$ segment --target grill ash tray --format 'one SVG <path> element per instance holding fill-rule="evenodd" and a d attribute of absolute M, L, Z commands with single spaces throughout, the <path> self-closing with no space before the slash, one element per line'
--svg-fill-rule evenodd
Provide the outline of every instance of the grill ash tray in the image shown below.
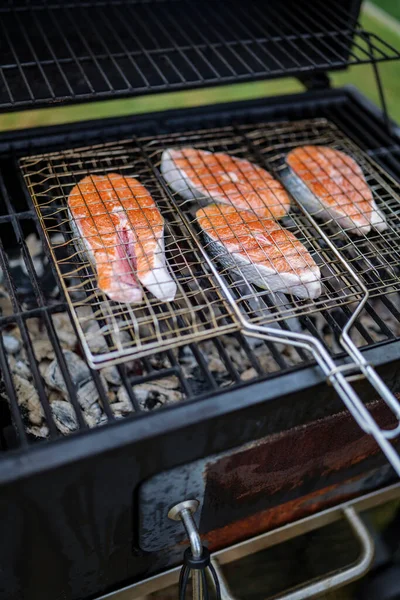
<path fill-rule="evenodd" d="M 331 123 L 324 118 L 292 122 L 262 123 L 258 125 L 199 130 L 150 138 L 131 139 L 20 159 L 21 169 L 40 221 L 88 361 L 92 367 L 97 368 L 234 331 L 240 328 L 240 316 L 251 324 L 281 327 L 283 322 L 298 331 L 302 327 L 300 320 L 325 317 L 339 333 L 344 324 L 342 315 L 338 316 L 337 309 L 343 307 L 348 319 L 363 297 L 363 285 L 368 289 L 370 296 L 381 295 L 384 290 L 400 291 L 399 262 L 398 184 Z M 234 274 L 219 261 L 209 259 L 206 244 L 198 243 L 201 238 L 190 204 L 185 202 L 166 185 L 160 173 L 160 161 L 163 150 L 170 147 L 190 146 L 211 151 L 222 151 L 262 166 L 279 178 L 283 172 L 284 158 L 291 149 L 304 144 L 320 144 L 344 151 L 355 159 L 362 168 L 375 200 L 390 225 L 385 231 L 356 236 L 328 220 L 320 225 L 332 244 L 327 244 L 294 199 L 289 214 L 281 223 L 304 244 L 320 267 L 323 292 L 316 300 L 301 300 L 293 295 L 266 292 L 250 284 L 243 273 Z M 165 255 L 179 290 L 173 302 L 163 302 L 145 292 L 142 305 L 113 302 L 98 288 L 97 276 L 85 251 L 79 242 L 68 206 L 68 197 L 74 185 L 88 175 L 102 175 L 117 173 L 138 179 L 151 194 L 165 220 Z M 95 348 L 92 343 L 100 333 L 106 337 L 107 348 Z M 346 266 L 353 267 L 359 279 L 353 280 Z"/>

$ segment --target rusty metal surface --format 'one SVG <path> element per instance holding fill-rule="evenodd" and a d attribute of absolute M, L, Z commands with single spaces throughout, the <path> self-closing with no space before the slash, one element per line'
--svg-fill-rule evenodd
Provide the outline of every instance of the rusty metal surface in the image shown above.
<path fill-rule="evenodd" d="M 385 465 L 374 439 L 362 432 L 346 411 L 265 438 L 225 453 L 208 457 L 156 475 L 140 487 L 140 545 L 143 550 L 155 551 L 182 543 L 185 537 L 181 526 L 167 518 L 169 508 L 184 499 L 197 499 L 200 505 L 195 517 L 202 535 L 206 537 L 213 548 L 220 548 L 251 536 L 310 514 L 344 499 L 351 498 L 377 488 L 390 480 L 390 467 Z M 374 417 L 386 426 L 392 421 L 382 404 L 374 403 L 369 406 Z"/>
<path fill-rule="evenodd" d="M 362 432 L 347 413 L 341 413 L 270 437 L 247 449 L 225 456 L 209 465 L 206 474 L 206 486 L 201 519 L 201 532 L 218 531 L 222 534 L 234 522 L 229 531 L 236 529 L 239 539 L 246 535 L 254 535 L 258 531 L 268 530 L 270 518 L 273 526 L 293 520 L 292 512 L 296 511 L 297 517 L 312 513 L 314 496 L 317 511 L 321 506 L 320 498 L 321 490 L 338 489 L 345 483 L 359 476 L 359 494 L 363 489 L 362 474 L 377 467 L 381 463 L 378 448 L 374 440 Z M 370 409 L 374 417 L 386 426 L 393 421 L 381 403 L 375 403 Z M 224 543 L 231 543 L 235 537 L 231 532 Z M 300 505 L 303 512 L 298 513 Z"/>

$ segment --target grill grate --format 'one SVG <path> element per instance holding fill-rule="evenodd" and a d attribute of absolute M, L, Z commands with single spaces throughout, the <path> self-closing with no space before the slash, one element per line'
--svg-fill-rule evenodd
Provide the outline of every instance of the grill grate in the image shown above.
<path fill-rule="evenodd" d="M 340 307 L 348 306 L 347 315 L 351 314 L 363 296 L 363 289 L 351 275 L 341 260 L 327 244 L 296 204 L 281 222 L 309 251 L 320 266 L 323 293 L 316 299 L 301 299 L 294 294 L 268 293 L 251 284 L 246 270 L 222 266 L 226 253 L 213 261 L 223 280 L 216 281 L 194 240 L 202 237 L 190 202 L 182 202 L 181 195 L 170 191 L 160 177 L 160 157 L 164 149 L 181 145 L 222 152 L 264 164 L 271 172 L 280 173 L 285 155 L 294 147 L 304 144 L 324 144 L 351 154 L 361 166 L 377 203 L 386 215 L 389 226 L 383 233 L 374 232 L 356 237 L 330 220 L 321 224 L 347 264 L 351 265 L 372 296 L 400 290 L 398 242 L 398 184 L 369 159 L 333 125 L 324 119 L 314 119 L 294 123 L 266 124 L 198 131 L 149 139 L 108 144 L 22 159 L 20 163 L 44 230 L 85 351 L 92 366 L 102 366 L 108 361 L 119 361 L 230 331 L 238 328 L 238 322 L 221 288 L 225 287 L 246 319 L 256 324 L 270 324 L 285 320 L 297 324 L 296 319 L 318 314 L 332 320 L 332 313 Z M 175 302 L 162 302 L 145 292 L 145 304 L 137 308 L 130 304 L 111 302 L 98 286 L 97 279 L 86 254 L 77 245 L 76 226 L 72 226 L 66 200 L 72 188 L 84 175 L 117 172 L 138 178 L 152 194 L 166 221 L 166 255 L 179 289 Z M 99 332 L 88 330 L 87 324 L 95 318 L 108 341 L 108 350 L 94 351 L 91 337 Z M 207 256 L 211 244 L 203 242 Z M 192 235 L 185 223 L 186 218 L 192 228 Z M 285 250 L 297 253 L 295 246 Z"/>
<path fill-rule="evenodd" d="M 166 91 L 292 75 L 302 75 L 312 72 L 399 58 L 399 53 L 383 40 L 361 28 L 348 8 L 349 2 L 339 1 L 332 7 L 322 0 L 313 1 L 312 8 L 306 0 L 289 0 L 285 2 L 254 0 L 245 6 L 240 2 L 231 2 L 228 11 L 223 0 L 207 0 L 200 4 L 187 0 L 165 0 L 154 4 L 140 0 L 128 0 L 120 2 L 58 2 L 13 3 L 1 8 L 0 28 L 2 43 L 0 74 L 0 106 L 5 109 L 47 104 L 56 101 L 69 102 L 143 94 L 151 92 Z"/>
<path fill-rule="evenodd" d="M 121 379 L 116 388 L 104 381 L 104 371 L 89 370 L 88 381 L 93 382 L 102 410 L 101 423 L 112 422 L 122 416 L 115 408 L 114 392 L 120 391 L 128 400 L 131 409 L 123 415 L 137 415 L 177 400 L 198 400 L 226 389 L 232 390 L 247 383 L 263 379 L 274 385 L 274 378 L 312 364 L 312 359 L 304 351 L 280 344 L 251 340 L 237 332 L 116 366 Z M 46 257 L 49 261 L 48 272 L 57 278 L 54 264 L 42 230 L 16 161 L 0 157 L 0 190 L 0 254 L 3 277 L 0 287 L 2 312 L 0 316 L 1 344 L 7 335 L 17 335 L 24 340 L 26 351 L 22 359 L 29 371 L 29 380 L 36 389 L 44 388 L 45 395 L 38 400 L 45 414 L 37 428 L 43 427 L 42 435 L 51 440 L 63 435 L 51 409 L 55 392 L 41 376 L 50 361 L 40 355 L 37 339 L 45 338 L 60 358 L 60 372 L 64 381 L 73 379 L 73 371 L 69 360 L 61 361 L 66 345 L 58 318 L 65 315 L 68 321 L 67 304 L 61 289 L 53 292 L 37 271 L 26 240 L 28 234 L 35 233 L 42 241 Z M 0 367 L 2 374 L 0 385 L 0 408 L 5 416 L 9 406 L 12 415 L 3 418 L 0 439 L 3 450 L 37 442 L 38 429 L 33 430 L 26 407 L 16 392 L 15 373 L 15 357 L 7 352 L 0 352 Z M 389 292 L 371 299 L 353 329 L 353 338 L 359 348 L 377 347 L 400 337 L 400 304 L 398 292 Z M 327 115 L 379 160 L 386 160 L 393 142 L 380 127 L 374 130 L 375 122 L 348 102 L 344 107 L 337 103 L 318 106 L 319 112 Z M 276 327 L 288 330 L 297 328 L 316 336 L 335 358 L 343 354 L 338 344 L 338 335 L 351 314 L 351 305 L 344 305 L 336 310 L 329 310 L 277 322 Z M 25 296 L 21 297 L 19 273 L 11 266 L 16 259 L 15 248 L 31 286 L 28 305 Z M 79 403 L 74 413 L 81 413 L 84 424 L 75 423 L 70 432 L 95 426 Z M 177 395 L 172 401 L 159 392 L 175 377 Z M 292 115 L 316 114 L 313 102 L 311 107 L 294 105 Z M 68 348 L 81 357 L 82 349 L 74 332 Z M 69 404 L 80 387 L 73 381 L 73 389 L 63 393 L 62 398 Z M 102 139 L 105 146 L 110 138 L 121 134 L 101 130 L 96 139 Z M 257 113 L 246 110 L 240 118 L 244 121 L 256 122 Z M 151 159 L 155 164 L 161 155 L 158 149 L 151 147 Z M 143 402 L 144 387 L 148 385 L 155 391 Z M 12 305 L 5 311 L 3 295 L 11 297 Z M 398 173 L 399 164 L 392 163 L 392 167 Z M 257 131 L 257 125 L 243 129 Z M 168 136 L 171 145 L 177 136 Z M 143 148 L 151 142 L 142 140 Z M 125 126 L 123 135 L 130 135 Z M 38 334 L 32 329 L 35 322 Z"/>

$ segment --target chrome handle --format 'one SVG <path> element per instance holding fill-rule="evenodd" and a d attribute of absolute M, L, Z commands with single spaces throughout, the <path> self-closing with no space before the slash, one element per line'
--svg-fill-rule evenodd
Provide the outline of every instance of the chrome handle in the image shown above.
<path fill-rule="evenodd" d="M 273 597 L 273 600 L 303 600 L 313 598 L 325 592 L 330 592 L 351 582 L 361 577 L 367 573 L 372 562 L 374 554 L 374 543 L 369 533 L 362 520 L 352 506 L 346 506 L 343 510 L 343 515 L 347 520 L 361 546 L 361 552 L 358 561 L 344 570 L 328 575 L 324 578 L 297 588 L 292 591 Z M 221 600 L 240 600 L 232 595 L 217 559 L 215 557 L 212 562 L 217 573 L 220 584 L 221 596 Z"/>
<path fill-rule="evenodd" d="M 221 600 L 220 587 L 216 571 L 212 562 L 208 549 L 202 546 L 200 535 L 197 529 L 193 516 L 199 505 L 198 500 L 185 500 L 175 505 L 169 510 L 168 515 L 170 519 L 182 522 L 186 531 L 190 544 L 190 549 L 185 550 L 183 564 L 179 579 L 179 596 L 180 600 L 185 597 L 188 580 L 191 574 L 192 580 L 192 596 L 193 600 L 205 600 L 209 598 L 208 589 L 209 582 L 214 588 L 216 600 Z"/>

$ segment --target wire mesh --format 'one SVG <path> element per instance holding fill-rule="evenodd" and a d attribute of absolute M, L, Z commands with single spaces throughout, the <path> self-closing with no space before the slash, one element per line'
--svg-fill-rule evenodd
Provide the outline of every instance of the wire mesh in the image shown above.
<path fill-rule="evenodd" d="M 160 186 L 146 158 L 134 143 L 127 141 L 24 159 L 21 163 L 29 190 L 32 196 L 87 356 L 93 366 L 148 354 L 181 344 L 210 337 L 224 331 L 238 329 L 228 305 L 191 236 Z M 93 351 L 92 336 L 98 336 L 98 331 L 87 331 L 87 325 L 94 317 L 99 323 L 101 334 L 106 336 L 108 347 L 105 351 Z M 106 198 L 110 195 L 117 199 L 113 215 L 128 215 L 129 222 L 125 227 L 118 219 L 110 220 Z M 148 290 L 162 293 L 167 278 L 177 286 L 174 298 L 158 297 Z M 80 229 L 88 221 L 92 231 L 83 235 L 87 245 L 82 244 Z M 90 193 L 84 192 L 85 178 L 91 176 Z M 137 291 L 143 301 L 129 299 L 132 290 Z M 101 286 L 101 273 L 114 283 Z M 128 209 L 124 209 L 126 196 L 135 199 Z M 109 175 L 116 172 L 125 177 L 115 182 Z M 147 274 L 154 278 L 155 285 L 144 284 Z M 145 209 L 145 202 L 152 202 L 150 193 L 157 204 Z M 145 276 L 139 280 L 140 259 Z M 140 179 L 140 188 L 135 187 L 132 177 Z M 78 217 L 79 210 L 83 210 L 83 218 Z M 166 265 L 159 263 L 165 255 Z M 127 232 L 134 237 L 127 241 Z M 75 213 L 71 210 L 73 200 Z"/>
<path fill-rule="evenodd" d="M 49 244 L 83 344 L 92 365 L 124 360 L 237 329 L 239 325 L 227 296 L 235 299 L 236 306 L 249 322 L 257 324 L 294 323 L 296 318 L 320 314 L 333 321 L 335 309 L 348 306 L 347 321 L 364 295 L 363 284 L 374 296 L 399 290 L 397 224 L 398 185 L 332 124 L 323 118 L 303 121 L 210 129 L 100 145 L 22 159 L 20 164 Z M 171 275 L 179 288 L 174 302 L 160 300 L 142 286 L 143 300 L 140 305 L 112 301 L 99 287 L 98 274 L 81 242 L 76 222 L 68 208 L 68 198 L 78 182 L 89 175 L 101 176 L 115 172 L 138 179 L 151 194 L 165 221 L 165 254 Z M 361 166 L 376 203 L 386 218 L 387 230 L 356 236 L 331 218 L 320 224 L 341 256 L 328 245 L 296 201 L 290 199 L 280 183 L 255 164 L 263 165 L 278 178 L 286 167 L 285 158 L 289 151 L 304 144 L 325 145 L 345 152 Z M 190 176 L 200 168 L 203 180 L 211 192 L 211 197 L 197 193 L 170 160 L 162 161 L 166 150 L 190 147 L 215 154 L 196 153 L 186 164 Z M 110 345 L 105 353 L 92 353 L 90 335 L 84 325 L 95 316 Z M 241 209 L 249 199 L 258 207 L 269 201 L 267 216 L 260 217 L 250 210 L 235 210 L 227 201 L 239 204 Z M 115 246 L 123 246 L 117 231 L 113 230 Z M 360 281 L 352 277 L 346 265 L 353 267 Z M 269 211 L 281 217 L 280 221 L 270 220 Z M 226 202 L 210 206 L 213 197 Z M 210 210 L 218 213 L 207 216 Z"/>
<path fill-rule="evenodd" d="M 353 11 L 354 3 L 343 0 L 330 4 L 320 0 L 316 0 L 311 4 L 305 0 L 289 0 L 285 2 L 254 0 L 247 5 L 237 1 L 231 2 L 228 11 L 223 0 L 207 0 L 199 4 L 190 0 L 98 2 L 13 2 L 1 7 L 0 29 L 2 42 L 0 73 L 0 105 L 5 108 L 47 104 L 55 100 L 66 102 L 97 98 L 107 98 L 194 87 L 291 75 L 303 75 L 313 71 L 328 70 L 352 65 L 398 59 L 400 53 L 377 36 L 362 30 Z"/>
<path fill-rule="evenodd" d="M 342 178 L 332 196 L 360 194 L 360 186 L 364 185 L 364 193 L 370 190 L 379 211 L 378 228 L 365 229 L 345 224 L 323 213 L 321 201 L 307 213 L 315 218 L 347 264 L 339 260 L 309 221 L 296 195 L 289 214 L 279 221 L 308 250 L 320 267 L 323 292 L 318 298 L 301 300 L 294 293 L 286 306 L 280 297 L 269 294 L 263 299 L 269 310 L 278 313 L 276 318 L 287 317 L 291 312 L 302 315 L 359 300 L 362 295 L 360 288 L 349 274 L 346 265 L 350 265 L 373 297 L 386 290 L 399 291 L 399 230 L 398 225 L 399 185 L 331 123 L 322 118 L 289 123 L 263 123 L 255 127 L 243 126 L 216 131 L 194 132 L 147 142 L 153 159 L 161 165 L 160 150 L 150 150 L 160 143 L 164 147 L 183 149 L 193 146 L 200 150 L 214 152 L 214 164 L 206 154 L 199 153 L 187 161 L 187 172 L 192 179 L 191 184 L 178 191 L 181 176 L 173 171 L 173 166 L 165 167 L 172 191 L 182 209 L 190 211 L 193 227 L 200 231 L 192 204 L 196 193 L 192 189 L 200 189 L 202 181 L 193 179 L 194 170 L 203 171 L 203 182 L 210 182 L 211 196 L 226 203 L 228 199 L 221 177 L 225 178 L 231 191 L 232 203 L 238 205 L 235 197 L 247 186 L 253 194 L 250 201 L 253 206 L 259 207 L 268 191 L 272 197 L 269 201 L 272 212 L 282 201 L 276 190 L 270 190 L 265 183 L 252 190 L 252 181 L 257 175 L 252 166 L 242 162 L 242 173 L 236 164 L 238 177 L 236 185 L 229 171 L 224 172 L 222 152 L 262 165 L 281 179 L 287 172 L 287 155 L 295 148 L 307 145 L 325 146 L 344 152 L 361 167 L 365 179 Z M 250 283 L 244 269 L 235 265 L 240 277 L 232 285 L 240 303 L 251 302 L 260 310 L 262 294 L 250 292 L 248 284 L 244 295 L 242 286 Z M 227 251 L 220 250 L 220 256 L 216 259 L 223 274 L 230 277 L 231 265 L 221 269 L 221 264 L 227 256 Z M 281 252 L 281 259 L 300 253 L 290 242 Z M 320 175 L 312 177 L 311 183 L 327 183 L 328 175 L 320 169 Z M 251 320 L 267 323 L 271 318 L 262 311 L 258 315 L 252 315 Z M 223 238 L 228 210 L 225 206 L 221 230 Z M 283 283 L 280 291 L 290 291 L 290 284 Z M 213 242 L 207 241 L 205 247 L 214 252 Z M 243 240 L 242 249 L 245 258 L 248 253 Z M 384 223 L 385 230 L 379 230 Z M 188 200 L 181 202 L 185 195 Z M 206 201 L 212 202 L 210 195 Z"/>

